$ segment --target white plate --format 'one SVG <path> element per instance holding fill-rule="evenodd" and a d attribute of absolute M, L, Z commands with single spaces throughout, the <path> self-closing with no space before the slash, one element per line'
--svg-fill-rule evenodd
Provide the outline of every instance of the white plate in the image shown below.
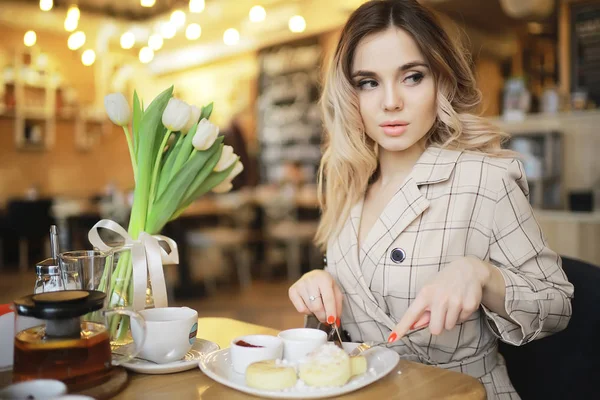
<path fill-rule="evenodd" d="M 181 360 L 169 363 L 161 364 L 157 364 L 139 359 L 134 359 L 121 365 L 124 367 L 135 372 L 147 374 L 166 374 L 185 371 L 195 368 L 200 360 L 206 355 L 219 349 L 220 347 L 215 343 L 202 339 L 197 338 L 190 351 Z"/>
<path fill-rule="evenodd" d="M 395 368 L 400 358 L 395 351 L 385 348 L 373 348 L 363 354 L 367 359 L 368 369 L 367 373 L 352 378 L 346 385 L 335 388 L 306 388 L 302 390 L 293 388 L 282 391 L 272 391 L 256 389 L 246 386 L 245 381 L 245 376 L 234 371 L 230 360 L 229 349 L 225 349 L 214 352 L 204 357 L 199 364 L 200 369 L 208 376 L 221 384 L 246 393 L 265 398 L 286 399 L 315 399 L 342 395 L 360 389 L 384 377 Z M 343 343 L 345 350 L 350 353 L 359 343 Z"/>

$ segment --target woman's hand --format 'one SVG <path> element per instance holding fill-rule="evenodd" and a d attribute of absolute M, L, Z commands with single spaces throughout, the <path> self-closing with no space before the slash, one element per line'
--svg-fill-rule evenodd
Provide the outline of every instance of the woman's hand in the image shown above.
<path fill-rule="evenodd" d="M 342 293 L 334 280 L 329 273 L 323 270 L 314 270 L 304 275 L 290 287 L 288 293 L 291 300 L 298 312 L 309 315 L 313 314 L 323 323 L 333 324 L 334 323 L 340 324 L 340 317 L 342 309 Z"/>
<path fill-rule="evenodd" d="M 464 257 L 450 263 L 425 284 L 389 337 L 387 341 L 392 342 L 402 337 L 411 329 L 423 326 L 423 321 L 429 319 L 429 331 L 434 335 L 440 335 L 444 330 L 452 330 L 456 324 L 466 321 L 479 307 L 482 301 L 484 287 L 488 284 L 492 273 L 490 265 L 473 257 Z"/>

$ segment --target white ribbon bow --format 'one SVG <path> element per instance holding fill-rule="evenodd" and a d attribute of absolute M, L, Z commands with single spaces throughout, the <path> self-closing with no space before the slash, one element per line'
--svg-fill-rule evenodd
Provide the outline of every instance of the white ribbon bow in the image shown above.
<path fill-rule="evenodd" d="M 138 240 L 133 240 L 126 230 L 119 224 L 111 220 L 103 219 L 96 223 L 88 233 L 88 238 L 91 244 L 99 250 L 107 252 L 116 250 L 121 246 L 111 246 L 104 242 L 99 234 L 99 228 L 107 229 L 121 236 L 125 241 L 125 246 L 131 246 L 133 286 L 133 297 L 132 308 L 137 311 L 145 308 L 146 294 L 148 273 L 149 273 L 155 307 L 168 307 L 166 286 L 164 276 L 163 265 L 175 264 L 179 263 L 178 251 L 176 242 L 169 238 L 161 235 L 151 235 L 145 232 L 140 232 Z M 169 253 L 160 246 L 159 241 L 164 241 L 171 248 Z"/>

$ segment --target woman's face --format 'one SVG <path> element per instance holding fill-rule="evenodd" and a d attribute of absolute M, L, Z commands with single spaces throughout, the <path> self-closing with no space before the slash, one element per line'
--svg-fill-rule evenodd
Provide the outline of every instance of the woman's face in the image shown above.
<path fill-rule="evenodd" d="M 396 28 L 389 28 L 383 32 L 366 37 L 358 45 L 353 62 L 352 74 L 353 82 L 358 94 L 361 116 L 367 135 L 387 151 L 404 151 L 420 141 L 429 131 L 435 122 L 436 114 L 436 92 L 434 78 L 425 59 L 414 40 L 406 31 Z"/>

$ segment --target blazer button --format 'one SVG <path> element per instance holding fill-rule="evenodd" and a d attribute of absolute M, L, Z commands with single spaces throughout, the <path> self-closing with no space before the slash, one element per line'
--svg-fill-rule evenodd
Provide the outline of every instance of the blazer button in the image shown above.
<path fill-rule="evenodd" d="M 405 260 L 406 256 L 406 254 L 404 250 L 400 248 L 396 248 L 394 249 L 393 249 L 390 256 L 392 261 L 395 263 L 401 263 Z"/>

